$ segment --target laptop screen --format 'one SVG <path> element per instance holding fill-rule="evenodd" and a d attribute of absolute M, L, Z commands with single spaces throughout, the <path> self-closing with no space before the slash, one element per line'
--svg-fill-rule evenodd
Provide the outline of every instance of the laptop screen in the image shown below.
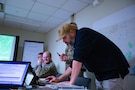
<path fill-rule="evenodd" d="M 26 76 L 25 83 L 24 85 L 26 86 L 33 85 L 37 85 L 39 83 L 37 82 L 39 78 L 38 79 L 38 75 L 37 77 L 36 74 L 33 70 L 31 66 L 31 65 L 30 63 L 28 72 Z"/>
<path fill-rule="evenodd" d="M 28 70 L 29 64 L 28 62 L 20 62 L 6 61 L 1 61 L 0 64 L 0 87 L 12 88 L 17 87 L 22 87 L 24 83 Z"/>

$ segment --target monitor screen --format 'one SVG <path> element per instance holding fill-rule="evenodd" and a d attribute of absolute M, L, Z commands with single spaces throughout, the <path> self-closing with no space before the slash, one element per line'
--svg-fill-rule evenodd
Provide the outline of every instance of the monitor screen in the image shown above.
<path fill-rule="evenodd" d="M 0 34 L 0 61 L 15 61 L 16 59 L 18 47 L 19 40 L 19 36 L 8 35 Z"/>
<path fill-rule="evenodd" d="M 19 62 L 7 61 L 3 62 L 5 61 L 0 61 L 0 87 L 13 88 L 18 87 L 22 87 L 24 84 L 25 79 L 28 71 L 29 63 L 27 62 Z"/>
<path fill-rule="evenodd" d="M 32 66 L 31 68 L 31 64 L 30 63 L 29 68 L 28 73 L 27 73 L 24 85 L 26 86 L 33 85 L 37 85 L 39 83 L 37 82 L 39 78 L 38 79 L 38 75 L 37 77 L 35 71 L 34 73 Z"/>

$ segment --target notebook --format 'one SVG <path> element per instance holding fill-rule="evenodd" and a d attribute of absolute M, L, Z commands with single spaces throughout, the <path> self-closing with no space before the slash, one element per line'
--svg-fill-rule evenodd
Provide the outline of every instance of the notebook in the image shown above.
<path fill-rule="evenodd" d="M 30 64 L 28 63 L 30 62 L 21 62 L 7 61 L 0 61 L 0 88 L 14 88 L 21 87 L 25 84 L 24 83 L 28 70 Z"/>

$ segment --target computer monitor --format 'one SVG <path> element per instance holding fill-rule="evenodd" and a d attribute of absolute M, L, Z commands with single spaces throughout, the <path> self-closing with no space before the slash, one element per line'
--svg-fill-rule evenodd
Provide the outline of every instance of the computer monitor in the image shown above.
<path fill-rule="evenodd" d="M 24 84 L 25 79 L 27 74 L 30 63 L 28 62 L 21 62 L 7 61 L 0 61 L 0 88 L 15 88 L 22 87 Z"/>

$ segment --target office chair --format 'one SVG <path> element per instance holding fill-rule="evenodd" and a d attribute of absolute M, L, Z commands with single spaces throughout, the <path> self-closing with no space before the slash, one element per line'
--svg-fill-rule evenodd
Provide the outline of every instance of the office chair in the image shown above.
<path fill-rule="evenodd" d="M 90 88 L 91 79 L 89 78 L 81 77 L 77 77 L 76 82 L 75 80 L 75 85 L 87 87 L 87 89 L 91 89 Z"/>

